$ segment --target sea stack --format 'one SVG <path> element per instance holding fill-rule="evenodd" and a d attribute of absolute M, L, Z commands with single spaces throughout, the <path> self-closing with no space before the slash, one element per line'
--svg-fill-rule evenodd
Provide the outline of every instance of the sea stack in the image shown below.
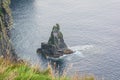
<path fill-rule="evenodd" d="M 60 32 L 60 28 L 59 24 L 56 24 L 55 27 L 54 25 L 49 39 L 47 43 L 41 43 L 41 48 L 38 49 L 37 52 L 43 54 L 46 58 L 47 56 L 50 57 L 59 58 L 61 56 L 65 54 L 69 54 L 73 53 L 73 51 L 69 49 L 68 48 L 64 41 L 63 36 L 64 35 Z"/>

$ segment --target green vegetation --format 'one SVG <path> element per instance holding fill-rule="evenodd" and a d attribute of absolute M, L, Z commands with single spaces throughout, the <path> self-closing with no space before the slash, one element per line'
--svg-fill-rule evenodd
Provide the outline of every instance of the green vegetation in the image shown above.
<path fill-rule="evenodd" d="M 1 58 L 0 61 L 0 80 L 52 80 L 52 77 L 50 73 L 50 69 L 44 70 L 46 71 L 41 71 L 37 68 L 32 68 L 29 66 L 28 65 L 28 64 L 23 62 L 21 63 L 22 62 L 12 63 L 10 60 Z"/>
<path fill-rule="evenodd" d="M 0 16 L 2 13 L 2 9 L 0 7 Z"/>
<path fill-rule="evenodd" d="M 48 68 L 48 69 L 44 71 L 39 69 L 38 67 L 30 67 L 30 65 L 29 65 L 25 62 L 24 61 L 12 62 L 8 59 L 6 59 L 0 58 L 0 80 L 95 80 L 93 76 L 88 76 L 82 77 L 80 78 L 79 76 L 75 75 L 73 77 L 69 78 L 65 76 L 61 76 L 60 78 L 56 77 L 52 74 L 52 69 L 51 69 L 49 65 Z"/>

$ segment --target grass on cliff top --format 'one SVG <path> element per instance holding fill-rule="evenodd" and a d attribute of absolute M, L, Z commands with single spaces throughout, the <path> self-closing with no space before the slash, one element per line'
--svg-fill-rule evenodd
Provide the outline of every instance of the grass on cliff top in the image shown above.
<path fill-rule="evenodd" d="M 8 59 L 6 59 L 0 58 L 0 80 L 94 80 L 96 79 L 92 76 L 88 76 L 82 77 L 81 78 L 76 75 L 70 78 L 71 77 L 61 76 L 60 78 L 56 77 L 52 74 L 52 70 L 49 66 L 48 69 L 44 70 L 44 71 L 39 69 L 38 67 L 30 67 L 30 65 L 28 65 L 28 64 L 24 62 L 20 62 L 14 63 L 12 62 Z"/>

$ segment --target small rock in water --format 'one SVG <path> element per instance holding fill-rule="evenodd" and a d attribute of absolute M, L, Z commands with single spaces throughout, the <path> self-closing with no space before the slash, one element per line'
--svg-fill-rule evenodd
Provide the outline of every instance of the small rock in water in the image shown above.
<path fill-rule="evenodd" d="M 74 52 L 70 49 L 68 49 L 67 45 L 65 43 L 63 38 L 63 34 L 60 32 L 60 28 L 59 24 L 57 24 L 54 26 L 53 27 L 50 38 L 49 37 L 48 43 L 41 43 L 41 49 L 40 47 L 37 51 L 37 53 L 42 53 L 45 57 L 50 56 L 48 57 L 53 57 L 57 58 L 61 56 L 63 56 L 63 54 L 70 54 Z"/>

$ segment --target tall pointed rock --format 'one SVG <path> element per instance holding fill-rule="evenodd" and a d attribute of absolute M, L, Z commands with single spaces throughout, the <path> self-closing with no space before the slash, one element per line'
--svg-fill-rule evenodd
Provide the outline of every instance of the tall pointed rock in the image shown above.
<path fill-rule="evenodd" d="M 64 41 L 63 36 L 64 35 L 60 32 L 60 28 L 59 24 L 56 24 L 56 26 L 53 26 L 53 27 L 50 38 L 49 39 L 48 44 L 55 45 L 56 48 L 58 49 L 62 49 L 67 48 L 67 46 Z"/>
<path fill-rule="evenodd" d="M 68 48 L 64 41 L 63 36 L 64 35 L 60 32 L 60 28 L 59 24 L 56 24 L 55 27 L 54 25 L 49 39 L 47 43 L 41 43 L 41 49 L 40 47 L 37 51 L 38 53 L 42 53 L 46 58 L 47 56 L 57 58 L 65 54 L 69 54 L 73 53 L 73 51 L 69 49 Z"/>

